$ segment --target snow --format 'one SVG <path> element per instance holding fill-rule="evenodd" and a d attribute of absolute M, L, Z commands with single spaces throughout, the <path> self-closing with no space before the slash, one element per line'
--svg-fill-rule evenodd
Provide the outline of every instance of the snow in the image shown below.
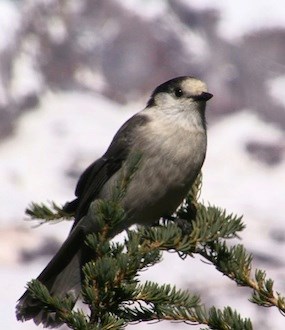
<path fill-rule="evenodd" d="M 270 92 L 270 93 L 275 99 L 278 103 L 284 106 L 285 106 L 284 94 L 285 80 L 285 75 L 283 75 L 271 80 L 269 80 L 267 85 L 268 85 Z M 285 109 L 284 111 L 284 116 L 285 114 Z"/>
<path fill-rule="evenodd" d="M 235 2 L 224 0 L 215 1 L 209 0 L 194 0 L 190 1 L 186 0 L 180 0 L 186 5 L 192 8 L 201 9 L 216 9 L 220 15 L 220 20 L 218 24 L 218 31 L 221 36 L 227 39 L 239 38 L 246 33 L 265 28 L 285 27 L 284 13 L 285 7 L 285 3 L 279 0 L 274 0 L 270 1 L 266 0 L 251 0 L 253 1 L 242 0 Z M 123 2 L 117 0 L 119 3 L 124 5 L 127 9 L 131 10 L 144 17 L 153 19 L 164 15 L 168 12 L 167 2 L 163 0 L 126 0 Z"/>
<path fill-rule="evenodd" d="M 13 75 L 14 79 L 12 79 L 11 84 L 11 94 L 14 100 L 21 99 L 27 95 L 40 94 L 43 87 L 43 82 L 41 76 L 34 66 L 33 59 L 27 53 L 23 52 L 17 56 L 17 58 L 14 63 L 13 70 Z"/>
<path fill-rule="evenodd" d="M 213 8 L 219 10 L 221 14 L 220 17 L 221 19 L 218 26 L 218 30 L 220 35 L 230 40 L 240 37 L 246 33 L 266 28 L 283 27 L 285 26 L 284 14 L 285 6 L 284 2 L 277 0 L 268 1 L 266 0 L 255 0 L 251 1 L 243 0 L 236 2 L 225 0 L 214 1 L 208 0 L 192 0 L 190 6 L 195 8 L 204 9 Z M 188 0 L 183 0 L 183 2 L 189 5 Z"/>
<path fill-rule="evenodd" d="M 57 94 L 49 93 L 42 98 L 42 106 L 38 109 L 28 112 L 19 120 L 15 135 L 0 145 L 0 152 L 2 159 L 0 166 L 0 179 L 2 183 L 0 187 L 0 193 L 3 197 L 2 218 L 8 223 L 15 218 L 22 219 L 24 208 L 32 201 L 44 201 L 53 199 L 62 202 L 73 197 L 73 188 L 65 183 L 65 171 L 69 170 L 75 160 L 86 157 L 90 158 L 82 167 L 97 158 L 106 148 L 111 140 L 113 135 L 126 118 L 132 114 L 131 110 L 118 110 L 118 105 L 106 100 L 99 96 L 92 96 L 75 92 L 71 94 Z M 13 208 L 10 207 L 13 200 Z"/>
<path fill-rule="evenodd" d="M 7 0 L 1 0 L 0 11 L 0 51 L 1 51 L 9 47 L 13 44 L 15 34 L 20 25 L 20 17 L 18 9 L 15 3 L 11 1 Z M 10 23 L 13 22 L 13 24 Z"/>
<path fill-rule="evenodd" d="M 232 208 L 234 203 L 236 212 L 246 205 L 237 203 L 246 192 L 246 200 L 249 205 L 257 205 L 257 200 L 262 201 L 257 211 L 264 215 L 267 209 L 270 214 L 267 203 L 262 203 L 268 196 L 265 192 L 265 187 L 271 191 L 271 195 L 277 205 L 281 205 L 283 197 L 281 193 L 281 187 L 274 192 L 273 188 L 285 181 L 284 162 L 271 167 L 258 161 L 253 159 L 245 150 L 245 143 L 252 140 L 264 143 L 277 143 L 284 139 L 284 133 L 272 124 L 266 123 L 262 121 L 254 114 L 247 111 L 241 111 L 237 113 L 226 117 L 210 128 L 208 136 L 208 149 L 206 162 L 204 168 L 204 178 L 205 184 L 203 197 L 207 200 L 219 203 L 227 203 L 226 207 Z M 221 195 L 227 196 L 228 202 L 224 199 L 220 199 Z"/>
<path fill-rule="evenodd" d="M 242 0 L 235 2 L 224 0 L 215 1 L 209 0 L 193 0 L 191 1 L 185 0 L 180 1 L 192 8 L 203 9 L 207 9 L 211 8 L 219 11 L 221 20 L 219 23 L 218 28 L 220 35 L 228 39 L 237 38 L 250 31 L 254 31 L 261 28 L 284 27 L 285 23 L 284 17 L 285 3 L 279 0 L 274 0 L 270 1 L 266 0 L 251 0 L 253 1 Z M 167 2 L 163 0 L 126 0 L 123 2 L 116 0 L 121 4 L 123 4 L 126 8 L 135 12 L 139 15 L 149 18 L 155 18 L 165 14 L 168 11 Z"/>
<path fill-rule="evenodd" d="M 166 1 L 162 0 L 126 0 L 124 1 L 116 0 L 119 4 L 124 6 L 129 10 L 133 11 L 139 15 L 149 19 L 154 19 L 164 14 L 167 10 L 168 6 Z"/>
<path fill-rule="evenodd" d="M 285 207 L 284 203 L 285 167 L 285 161 L 271 167 L 251 158 L 245 150 L 245 142 L 252 140 L 260 142 L 268 142 L 277 143 L 284 140 L 284 133 L 272 124 L 262 122 L 256 115 L 249 112 L 243 111 L 225 118 L 211 127 L 209 131 L 207 159 L 203 171 L 203 182 L 202 199 L 223 207 L 232 212 L 243 215 L 247 228 L 242 235 L 248 248 L 261 251 L 272 256 L 276 255 L 277 250 L 270 250 L 268 244 L 272 244 L 268 236 L 272 230 L 285 231 L 284 216 Z M 285 261 L 282 255 L 278 255 L 281 260 Z"/>

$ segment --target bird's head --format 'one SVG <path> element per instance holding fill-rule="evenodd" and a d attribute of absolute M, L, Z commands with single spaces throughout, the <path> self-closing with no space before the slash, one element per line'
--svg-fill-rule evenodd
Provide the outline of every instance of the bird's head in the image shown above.
<path fill-rule="evenodd" d="M 189 76 L 182 76 L 170 80 L 158 86 L 153 92 L 148 102 L 147 107 L 154 107 L 161 112 L 163 112 L 167 115 L 171 116 L 175 115 L 182 120 L 185 119 L 193 120 L 193 123 L 200 122 L 205 126 L 205 112 L 206 102 L 214 96 L 208 92 L 206 84 L 202 81 L 196 78 Z"/>

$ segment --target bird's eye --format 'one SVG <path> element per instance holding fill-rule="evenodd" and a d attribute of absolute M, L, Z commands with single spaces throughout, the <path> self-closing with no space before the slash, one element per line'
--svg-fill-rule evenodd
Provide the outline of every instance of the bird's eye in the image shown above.
<path fill-rule="evenodd" d="M 174 92 L 176 97 L 181 97 L 183 95 L 183 91 L 180 89 L 175 89 L 175 91 Z"/>

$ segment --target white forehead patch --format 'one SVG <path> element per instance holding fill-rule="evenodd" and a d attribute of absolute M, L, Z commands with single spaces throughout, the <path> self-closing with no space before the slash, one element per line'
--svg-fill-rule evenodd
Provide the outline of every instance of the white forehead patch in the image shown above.
<path fill-rule="evenodd" d="M 194 95 L 199 95 L 203 92 L 207 92 L 207 86 L 205 83 L 198 79 L 194 78 L 189 78 L 185 80 L 184 80 L 181 85 L 183 90 L 187 93 Z"/>

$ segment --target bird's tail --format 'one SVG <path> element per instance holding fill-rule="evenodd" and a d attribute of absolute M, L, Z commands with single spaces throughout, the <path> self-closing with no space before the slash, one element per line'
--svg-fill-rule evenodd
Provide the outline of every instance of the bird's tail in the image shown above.
<path fill-rule="evenodd" d="M 37 278 L 40 282 L 46 286 L 50 294 L 57 297 L 62 298 L 69 296 L 73 299 L 75 304 L 80 292 L 81 284 L 82 252 L 86 246 L 84 242 L 84 233 L 80 230 L 80 226 L 77 226 L 71 233 L 60 249 L 43 271 Z M 58 318 L 56 314 L 43 309 L 39 301 L 32 297 L 28 289 L 19 300 L 16 309 L 16 315 L 18 320 L 24 321 L 33 319 L 36 324 L 42 323 L 44 327 L 56 327 L 61 325 L 62 323 Z"/>

